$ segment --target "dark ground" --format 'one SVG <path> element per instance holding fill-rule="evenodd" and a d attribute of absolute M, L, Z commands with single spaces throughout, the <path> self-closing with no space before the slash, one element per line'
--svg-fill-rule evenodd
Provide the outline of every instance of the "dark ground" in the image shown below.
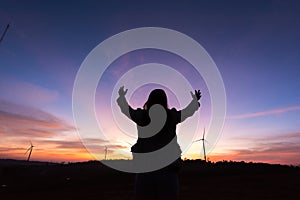
<path fill-rule="evenodd" d="M 21 199 L 39 199 L 44 200 L 53 199 L 94 200 L 94 199 L 109 200 L 125 199 L 133 200 L 134 174 L 120 172 L 109 168 L 98 162 L 88 162 L 82 163 L 60 164 L 33 162 L 28 163 L 23 161 L 5 160 L 0 160 L 0 200 Z M 203 199 L 220 199 L 224 200 L 229 199 L 269 200 L 286 199 L 298 199 L 300 188 L 300 168 L 288 166 L 253 163 L 233 162 L 222 162 L 205 164 L 198 161 L 185 161 L 180 172 L 180 200 Z"/>

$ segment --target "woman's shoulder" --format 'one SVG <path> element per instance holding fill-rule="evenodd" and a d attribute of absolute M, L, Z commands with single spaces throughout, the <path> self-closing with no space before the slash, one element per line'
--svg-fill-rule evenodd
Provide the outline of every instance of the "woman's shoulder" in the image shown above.
<path fill-rule="evenodd" d="M 176 108 L 172 107 L 174 108 L 168 109 L 172 112 L 178 112 Z"/>
<path fill-rule="evenodd" d="M 180 109 L 179 111 L 175 108 L 171 108 L 170 110 L 169 108 L 169 113 L 172 115 L 180 115 L 181 111 L 180 113 Z"/>
<path fill-rule="evenodd" d="M 139 108 L 133 108 L 131 109 L 137 112 L 145 112 L 145 109 Z"/>
<path fill-rule="evenodd" d="M 169 117 L 170 115 L 172 119 L 177 123 L 179 123 L 181 118 L 181 113 L 180 109 L 179 112 L 176 108 L 173 108 L 169 109 Z"/>
<path fill-rule="evenodd" d="M 135 111 L 135 115 L 138 117 L 140 117 L 144 116 L 148 114 L 147 110 L 141 108 L 137 108 Z"/>

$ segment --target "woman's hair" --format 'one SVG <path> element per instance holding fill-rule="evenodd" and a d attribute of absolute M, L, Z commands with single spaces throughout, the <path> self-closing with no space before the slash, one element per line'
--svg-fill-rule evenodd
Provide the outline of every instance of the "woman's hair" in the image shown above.
<path fill-rule="evenodd" d="M 149 96 L 147 101 L 144 105 L 144 109 L 147 110 L 149 110 L 154 104 L 158 104 L 162 105 L 165 109 L 168 109 L 167 98 L 165 91 L 161 89 L 156 89 L 152 91 Z"/>

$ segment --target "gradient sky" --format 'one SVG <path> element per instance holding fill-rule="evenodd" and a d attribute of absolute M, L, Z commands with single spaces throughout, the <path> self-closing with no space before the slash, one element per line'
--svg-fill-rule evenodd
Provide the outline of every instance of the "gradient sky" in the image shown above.
<path fill-rule="evenodd" d="M 76 131 L 72 116 L 72 90 L 76 74 L 81 64 L 90 51 L 101 42 L 113 35 L 129 29 L 148 26 L 163 27 L 179 31 L 191 37 L 200 43 L 214 60 L 223 78 L 227 97 L 227 113 L 225 125 L 218 144 L 208 155 L 210 160 L 239 160 L 299 165 L 300 161 L 300 56 L 300 3 L 296 1 L 228 1 L 182 1 L 144 1 L 109 1 L 105 2 L 89 1 L 9 1 L 0 1 L 0 28 L 1 34 L 9 22 L 10 27 L 5 38 L 0 44 L 0 158 L 9 158 L 26 159 L 25 152 L 31 140 L 35 146 L 32 156 L 33 160 L 62 161 L 80 161 L 94 159 L 85 149 Z M 184 68 L 182 61 L 167 53 L 147 50 L 120 57 L 107 71 L 97 90 L 96 100 L 108 99 L 115 82 L 125 71 L 140 63 L 158 61 L 180 70 L 195 87 L 199 87 L 203 92 L 203 100 L 199 118 L 201 130 L 209 123 L 210 107 L 209 94 L 204 82 L 194 75 L 193 70 Z M 108 158 L 126 158 L 130 155 L 128 142 L 133 143 L 135 139 L 127 140 L 109 143 L 104 139 L 92 140 L 91 143 L 99 153 L 99 157 L 103 157 L 105 144 L 109 147 Z M 137 91 L 130 101 L 134 107 L 141 107 L 151 87 L 145 87 Z M 181 157 L 186 158 L 202 158 L 201 143 L 194 143 Z M 96 104 L 98 118 L 110 113 L 102 106 Z M 108 132 L 112 133 L 112 138 L 120 138 L 117 132 L 108 122 Z M 178 107 L 173 94 L 168 93 L 171 106 Z M 195 137 L 200 138 L 202 134 L 200 130 Z"/>

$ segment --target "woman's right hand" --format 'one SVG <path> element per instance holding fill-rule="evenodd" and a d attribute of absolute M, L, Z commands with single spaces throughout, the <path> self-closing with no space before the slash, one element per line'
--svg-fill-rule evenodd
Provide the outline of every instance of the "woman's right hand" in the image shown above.
<path fill-rule="evenodd" d="M 119 96 L 125 96 L 127 93 L 128 89 L 124 90 L 124 86 L 122 86 L 121 88 L 120 86 L 119 92 L 118 90 Z"/>

